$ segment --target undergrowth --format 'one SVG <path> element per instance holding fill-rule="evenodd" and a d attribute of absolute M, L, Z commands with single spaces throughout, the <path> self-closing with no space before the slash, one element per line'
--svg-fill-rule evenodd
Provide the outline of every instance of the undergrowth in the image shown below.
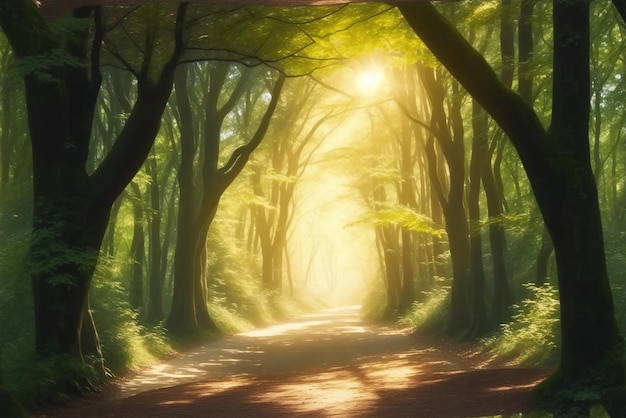
<path fill-rule="evenodd" d="M 41 360 L 34 356 L 34 334 L 31 290 L 27 279 L 20 279 L 24 257 L 28 244 L 28 233 L 12 238 L 12 245 L 0 246 L 0 259 L 2 266 L 0 273 L 0 361 L 6 386 L 28 410 L 35 410 L 45 405 L 66 403 L 69 399 L 97 389 L 106 379 L 102 372 L 100 359 L 86 358 L 84 364 L 64 355 Z M 99 336 L 105 367 L 112 375 L 120 375 L 130 370 L 145 366 L 184 347 L 181 342 L 171 340 L 161 324 L 147 326 L 142 323 L 142 312 L 131 308 L 128 300 L 127 259 L 101 257 L 90 291 L 90 307 Z M 294 297 L 263 291 L 257 277 L 255 264 L 238 261 L 239 253 L 231 253 L 233 247 L 219 250 L 219 245 L 214 245 L 209 270 L 209 310 L 221 333 L 232 334 L 279 321 L 324 306 L 320 300 L 298 293 Z M 194 340 L 186 343 L 196 344 L 202 341 Z M 172 297 L 166 293 L 164 299 Z M 216 338 L 214 334 L 205 337 Z"/>
<path fill-rule="evenodd" d="M 482 340 L 483 346 L 488 350 L 499 355 L 517 360 L 526 365 L 533 366 L 555 366 L 558 360 L 560 335 L 558 290 L 549 283 L 539 287 L 526 283 L 525 287 L 529 296 L 517 304 L 513 305 L 513 314 L 510 322 L 501 325 L 500 331 L 493 335 Z"/>
<path fill-rule="evenodd" d="M 445 280 L 442 278 L 435 278 L 439 284 L 429 291 L 421 292 L 420 300 L 414 302 L 411 309 L 406 315 L 398 320 L 401 325 L 434 333 L 441 333 L 446 327 L 446 323 L 449 310 L 449 297 L 450 289 L 449 285 L 442 284 Z"/>

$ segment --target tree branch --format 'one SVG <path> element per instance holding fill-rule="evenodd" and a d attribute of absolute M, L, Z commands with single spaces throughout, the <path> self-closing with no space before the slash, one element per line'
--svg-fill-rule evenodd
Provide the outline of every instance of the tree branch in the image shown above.
<path fill-rule="evenodd" d="M 226 164 L 217 171 L 220 178 L 220 187 L 221 191 L 225 190 L 234 180 L 245 166 L 251 154 L 260 144 L 268 129 L 270 121 L 277 106 L 286 77 L 280 73 L 272 92 L 272 98 L 264 115 L 253 137 L 247 144 L 240 147 L 235 150 Z"/>

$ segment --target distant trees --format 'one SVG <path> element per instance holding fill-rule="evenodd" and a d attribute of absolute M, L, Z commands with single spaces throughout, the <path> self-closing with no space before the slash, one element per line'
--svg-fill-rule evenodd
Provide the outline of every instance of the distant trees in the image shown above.
<path fill-rule="evenodd" d="M 283 293 L 285 278 L 289 279 L 289 293 L 293 294 L 294 286 L 289 269 L 288 237 L 293 224 L 296 201 L 296 191 L 299 181 L 326 137 L 332 128 L 328 126 L 342 110 L 334 109 L 332 105 L 324 105 L 324 92 L 321 86 L 309 77 L 290 79 L 271 130 L 258 158 L 255 159 L 250 175 L 250 186 L 255 197 L 250 204 L 250 227 L 260 248 L 262 258 L 261 281 L 264 288 L 272 292 Z"/>

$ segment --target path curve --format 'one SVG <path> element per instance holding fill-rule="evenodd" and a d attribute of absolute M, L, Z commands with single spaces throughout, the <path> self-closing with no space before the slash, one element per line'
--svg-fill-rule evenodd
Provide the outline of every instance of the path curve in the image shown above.
<path fill-rule="evenodd" d="M 546 370 L 507 368 L 487 368 L 477 360 L 439 347 L 431 341 L 414 337 L 405 330 L 365 324 L 359 319 L 359 307 L 354 306 L 325 310 L 302 317 L 294 321 L 229 337 L 209 343 L 146 369 L 130 378 L 122 381 L 111 395 L 50 415 L 58 418 L 113 417 L 424 417 L 479 417 L 529 411 L 532 407 L 529 398 L 530 389 L 548 374 Z"/>

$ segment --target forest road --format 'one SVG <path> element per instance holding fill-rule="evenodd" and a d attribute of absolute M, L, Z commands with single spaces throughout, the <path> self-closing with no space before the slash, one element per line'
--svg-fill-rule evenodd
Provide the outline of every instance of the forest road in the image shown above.
<path fill-rule="evenodd" d="M 148 368 L 122 381 L 106 396 L 101 396 L 47 416 L 72 418 L 121 417 L 384 417 L 480 417 L 531 411 L 530 389 L 548 374 L 547 370 L 523 369 L 494 364 L 490 359 L 448 346 L 437 340 L 411 335 L 409 331 L 364 323 L 359 316 L 359 307 L 353 306 L 325 310 L 285 323 L 229 337 L 203 345 Z"/>

